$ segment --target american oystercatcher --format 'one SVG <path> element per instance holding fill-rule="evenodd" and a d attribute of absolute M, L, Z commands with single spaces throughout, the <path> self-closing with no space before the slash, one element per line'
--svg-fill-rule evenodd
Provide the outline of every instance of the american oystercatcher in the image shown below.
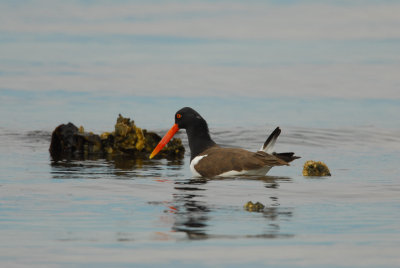
<path fill-rule="evenodd" d="M 295 156 L 293 152 L 283 153 L 277 153 L 273 152 L 273 147 L 277 139 L 281 132 L 279 126 L 272 132 L 258 152 L 252 152 L 238 148 L 225 148 L 219 146 L 211 139 L 207 123 L 198 112 L 188 106 L 175 113 L 175 123 L 172 128 L 168 131 L 150 155 L 150 159 L 154 157 L 169 141 L 179 129 L 186 129 L 191 155 L 190 168 L 194 176 L 212 177 L 219 176 L 254 175 L 264 175 L 274 166 L 289 165 L 289 162 L 301 157 Z"/>

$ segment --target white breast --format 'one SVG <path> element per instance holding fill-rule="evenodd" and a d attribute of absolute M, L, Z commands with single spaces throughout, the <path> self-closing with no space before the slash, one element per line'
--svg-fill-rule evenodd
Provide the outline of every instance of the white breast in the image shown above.
<path fill-rule="evenodd" d="M 193 176 L 198 177 L 203 177 L 195 170 L 194 166 L 197 165 L 200 160 L 207 156 L 208 155 L 203 155 L 199 156 L 196 156 L 190 163 L 190 169 L 193 175 Z"/>

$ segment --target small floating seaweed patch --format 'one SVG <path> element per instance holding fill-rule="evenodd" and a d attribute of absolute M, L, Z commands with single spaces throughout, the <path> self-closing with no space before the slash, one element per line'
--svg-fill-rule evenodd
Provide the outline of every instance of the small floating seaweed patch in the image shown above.
<path fill-rule="evenodd" d="M 265 207 L 262 203 L 258 202 L 254 203 L 252 201 L 248 201 L 244 206 L 244 209 L 250 212 L 261 212 L 263 211 Z"/>
<path fill-rule="evenodd" d="M 52 134 L 50 148 L 49 147 L 50 154 L 54 160 L 75 157 L 104 156 L 130 156 L 130 157 L 147 159 L 155 146 L 160 142 L 161 138 L 158 134 L 140 128 L 136 126 L 133 120 L 119 115 L 115 124 L 114 131 L 110 132 L 105 132 L 99 135 L 85 131 L 83 125 L 79 128 L 72 123 L 62 124 L 56 127 Z M 159 153 L 158 158 L 163 158 L 182 159 L 185 151 L 180 138 L 175 138 Z"/>
<path fill-rule="evenodd" d="M 303 173 L 302 171 L 303 176 L 332 176 L 328 167 L 324 162 L 320 161 L 317 161 L 309 160 L 307 161 L 306 161 L 303 168 Z"/>

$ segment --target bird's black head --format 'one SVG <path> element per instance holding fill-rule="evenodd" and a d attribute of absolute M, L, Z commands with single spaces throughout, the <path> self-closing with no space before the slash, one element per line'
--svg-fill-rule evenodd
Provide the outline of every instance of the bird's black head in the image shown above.
<path fill-rule="evenodd" d="M 175 115 L 175 123 L 179 129 L 186 129 L 188 137 L 189 145 L 191 152 L 191 159 L 192 159 L 208 148 L 217 144 L 211 139 L 207 123 L 198 112 L 193 109 L 189 107 L 185 107 L 178 111 Z"/>
<path fill-rule="evenodd" d="M 200 114 L 193 109 L 189 107 L 185 107 L 177 111 L 175 115 L 175 123 L 172 128 L 168 131 L 150 155 L 150 159 L 154 157 L 169 141 L 175 134 L 179 129 L 186 129 L 187 137 L 188 135 L 189 146 L 191 150 L 191 159 L 192 159 L 205 150 L 210 147 L 216 145 L 214 141 L 211 139 L 206 121 L 200 116 Z"/>
<path fill-rule="evenodd" d="M 197 112 L 193 109 L 189 107 L 185 107 L 176 112 L 175 117 L 175 123 L 178 125 L 179 129 L 188 129 L 193 127 L 195 128 L 199 128 L 197 127 L 204 128 L 208 133 L 208 127 L 206 122 L 198 112 Z"/>

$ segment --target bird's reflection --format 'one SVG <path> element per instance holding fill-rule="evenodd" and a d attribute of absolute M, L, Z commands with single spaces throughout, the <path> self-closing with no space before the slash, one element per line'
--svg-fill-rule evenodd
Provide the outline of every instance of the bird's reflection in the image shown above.
<path fill-rule="evenodd" d="M 178 211 L 175 215 L 175 222 L 172 228 L 174 231 L 186 233 L 190 239 L 196 239 L 207 238 L 206 230 L 208 225 L 210 209 L 205 202 L 203 202 L 195 199 L 202 196 L 201 192 L 207 189 L 198 186 L 206 183 L 206 180 L 190 180 L 187 182 L 176 182 L 176 186 L 173 188 L 178 191 L 173 194 L 174 203 L 179 204 Z"/>
<path fill-rule="evenodd" d="M 173 202 L 178 211 L 174 214 L 175 220 L 172 229 L 175 232 L 182 232 L 186 234 L 187 239 L 191 240 L 221 238 L 233 239 L 244 238 L 267 238 L 290 237 L 293 235 L 284 233 L 280 229 L 280 223 L 291 219 L 293 215 L 292 208 L 280 208 L 279 199 L 267 190 L 266 194 L 271 194 L 270 199 L 272 203 L 265 207 L 263 211 L 257 212 L 257 215 L 261 215 L 265 220 L 262 226 L 256 228 L 260 230 L 258 234 L 253 233 L 257 230 L 250 229 L 248 234 L 244 233 L 236 234 L 220 234 L 212 232 L 212 217 L 209 215 L 213 212 L 219 213 L 217 208 L 204 200 L 204 196 L 207 190 L 207 183 L 211 181 L 210 179 L 192 179 L 185 181 L 179 181 L 175 182 L 175 188 L 176 192 L 173 195 Z M 292 179 L 285 177 L 279 177 L 263 176 L 265 177 L 240 178 L 246 179 L 263 181 L 265 187 L 276 189 L 279 187 L 279 182 L 288 181 Z M 255 214 L 247 214 L 242 207 L 232 209 L 232 213 L 236 213 L 240 217 L 248 217 L 248 221 L 254 220 Z M 250 228 L 254 228 L 254 224 L 249 222 Z M 217 180 L 223 180 L 226 178 L 217 178 Z M 241 218 L 241 223 L 244 221 Z"/>

